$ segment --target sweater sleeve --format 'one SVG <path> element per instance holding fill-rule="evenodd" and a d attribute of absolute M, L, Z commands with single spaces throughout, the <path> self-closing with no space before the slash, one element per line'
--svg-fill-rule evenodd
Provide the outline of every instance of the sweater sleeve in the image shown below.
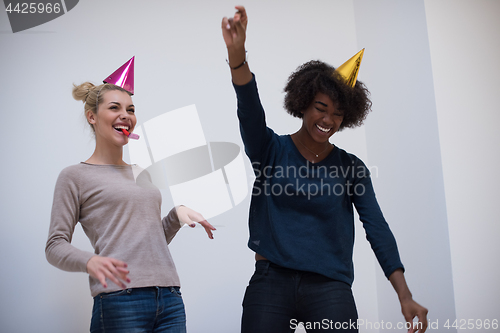
<path fill-rule="evenodd" d="M 400 259 L 399 253 L 396 240 L 384 217 L 377 201 L 369 172 L 365 165 L 359 160 L 356 170 L 365 170 L 359 173 L 362 177 L 357 177 L 352 185 L 353 201 L 366 233 L 366 237 L 369 242 L 384 273 L 387 278 L 397 269 L 401 268 L 404 272 L 404 267 Z"/>
<path fill-rule="evenodd" d="M 240 86 L 233 84 L 237 96 L 238 106 L 237 114 L 240 124 L 240 131 L 245 148 L 246 153 L 253 162 L 260 157 L 271 139 L 273 132 L 266 126 L 265 113 L 259 97 L 255 76 L 252 74 L 252 80 L 247 84 Z"/>
<path fill-rule="evenodd" d="M 169 214 L 162 219 L 162 222 L 163 228 L 167 242 L 167 244 L 171 244 L 170 243 L 180 229 L 181 228 L 181 224 L 178 218 L 177 211 L 177 209 L 178 205 L 170 210 Z"/>
<path fill-rule="evenodd" d="M 64 169 L 60 174 L 56 183 L 52 208 L 48 239 L 46 245 L 45 252 L 48 262 L 58 268 L 66 271 L 81 272 L 86 272 L 86 265 L 88 261 L 95 254 L 78 249 L 71 244 L 73 233 L 76 225 L 79 219 L 80 206 L 78 185 L 74 177 L 68 169 Z"/>

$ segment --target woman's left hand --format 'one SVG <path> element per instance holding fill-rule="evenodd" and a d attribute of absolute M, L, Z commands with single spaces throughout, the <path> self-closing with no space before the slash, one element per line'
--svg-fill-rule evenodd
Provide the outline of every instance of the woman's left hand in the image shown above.
<path fill-rule="evenodd" d="M 412 298 L 408 298 L 410 299 L 400 301 L 403 315 L 406 321 L 413 326 L 408 330 L 408 333 L 412 333 L 417 331 L 420 333 L 424 333 L 426 330 L 428 325 L 427 316 L 428 310 L 416 302 Z M 418 316 L 418 323 L 414 323 L 412 319 Z"/>
<path fill-rule="evenodd" d="M 402 268 L 398 268 L 388 277 L 398 295 L 399 300 L 401 305 L 401 309 L 406 322 L 411 324 L 412 326 L 408 331 L 408 333 L 413 333 L 417 331 L 420 333 L 424 333 L 426 331 L 428 324 L 427 316 L 428 310 L 424 307 L 414 301 L 411 293 L 406 282 Z M 414 327 L 413 319 L 418 316 L 418 323 Z"/>
<path fill-rule="evenodd" d="M 177 213 L 180 224 L 182 225 L 186 224 L 193 228 L 197 225 L 195 224 L 198 223 L 204 227 L 207 234 L 210 239 L 214 239 L 212 231 L 217 229 L 211 225 L 201 214 L 185 206 L 181 206 L 177 207 Z"/>

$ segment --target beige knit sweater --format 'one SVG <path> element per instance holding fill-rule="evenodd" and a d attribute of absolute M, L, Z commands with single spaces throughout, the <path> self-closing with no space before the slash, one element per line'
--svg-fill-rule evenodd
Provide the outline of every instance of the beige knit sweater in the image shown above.
<path fill-rule="evenodd" d="M 86 272 L 86 265 L 89 259 L 96 254 L 121 260 L 128 264 L 130 282 L 126 288 L 154 286 L 181 286 L 169 249 L 168 245 L 181 226 L 174 207 L 166 217 L 161 218 L 161 193 L 152 183 L 149 173 L 136 166 L 100 165 L 81 163 L 66 168 L 61 172 L 56 183 L 48 238 L 45 251 L 47 260 L 53 265 L 65 271 Z M 74 227 L 80 222 L 94 249 L 95 254 L 80 250 L 71 244 Z M 89 277 L 90 288 L 92 296 L 105 292 L 120 290 L 121 288 L 110 281 L 106 290 L 96 279 Z"/>

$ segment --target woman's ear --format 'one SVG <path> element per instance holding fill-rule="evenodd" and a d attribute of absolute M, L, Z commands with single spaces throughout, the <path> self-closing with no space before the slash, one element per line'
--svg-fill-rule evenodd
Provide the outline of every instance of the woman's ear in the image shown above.
<path fill-rule="evenodd" d="M 86 116 L 88 123 L 92 125 L 96 123 L 95 116 L 95 114 L 90 110 L 89 109 L 86 113 Z"/>

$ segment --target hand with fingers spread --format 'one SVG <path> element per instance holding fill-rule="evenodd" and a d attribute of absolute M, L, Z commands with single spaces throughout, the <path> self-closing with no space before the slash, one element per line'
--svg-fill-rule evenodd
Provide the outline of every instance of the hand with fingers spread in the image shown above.
<path fill-rule="evenodd" d="M 177 207 L 177 213 L 180 224 L 182 225 L 186 224 L 192 228 L 193 228 L 197 225 L 194 223 L 198 223 L 203 226 L 209 238 L 214 239 L 212 231 L 217 229 L 211 225 L 201 214 L 185 206 L 181 206 Z"/>
<path fill-rule="evenodd" d="M 129 271 L 125 262 L 112 258 L 95 255 L 88 260 L 87 265 L 87 273 L 94 278 L 98 280 L 104 288 L 107 288 L 107 284 L 106 280 L 107 278 L 117 285 L 123 289 L 127 288 L 124 282 L 130 283 L 131 281 L 128 277 Z"/>

